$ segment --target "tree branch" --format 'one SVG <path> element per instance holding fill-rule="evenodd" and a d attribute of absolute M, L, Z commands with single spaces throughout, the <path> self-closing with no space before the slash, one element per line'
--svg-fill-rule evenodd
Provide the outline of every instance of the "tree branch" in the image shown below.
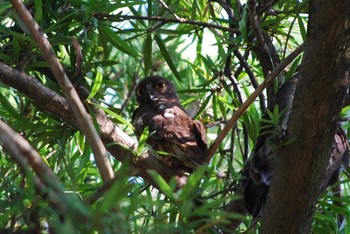
<path fill-rule="evenodd" d="M 184 20 L 182 19 L 176 15 L 176 13 L 171 9 L 167 5 L 163 0 L 157 0 L 171 15 L 175 17 L 175 19 L 180 20 Z"/>
<path fill-rule="evenodd" d="M 303 43 L 301 46 L 300 46 L 294 51 L 284 60 L 268 75 L 263 83 L 258 86 L 258 87 L 248 98 L 242 105 L 234 114 L 231 118 L 227 123 L 224 128 L 213 143 L 212 144 L 209 149 L 209 153 L 208 158 L 210 159 L 218 148 L 221 143 L 230 130 L 236 123 L 240 117 L 244 114 L 247 109 L 254 101 L 263 91 L 273 80 L 280 72 L 284 70 L 285 67 L 289 64 L 303 51 L 304 47 Z"/>
<path fill-rule="evenodd" d="M 209 28 L 213 28 L 218 29 L 224 31 L 235 33 L 240 33 L 240 30 L 237 29 L 229 28 L 214 24 L 210 23 L 203 22 L 195 20 L 187 20 L 182 18 L 176 19 L 170 18 L 166 18 L 159 16 L 142 16 L 122 15 L 121 15 L 99 14 L 98 15 L 97 13 L 96 18 L 101 19 L 106 19 L 110 20 L 115 21 L 136 20 L 143 20 L 158 21 L 164 23 L 177 23 L 186 24 L 203 27 Z"/>
<path fill-rule="evenodd" d="M 260 15 L 262 12 L 257 13 L 256 6 L 256 0 L 249 0 L 247 3 L 249 11 L 249 24 L 248 24 L 253 31 L 257 42 L 252 42 L 253 45 L 252 50 L 256 53 L 257 57 L 260 62 L 263 73 L 265 77 L 273 70 L 274 70 L 279 63 L 280 59 L 277 52 L 275 47 L 272 42 L 272 39 L 266 34 L 266 29 L 263 31 L 260 27 Z M 268 87 L 266 92 L 267 94 L 267 102 L 269 110 L 271 106 L 274 95 L 272 87 Z M 250 37 L 249 40 L 252 41 L 255 37 Z"/>
<path fill-rule="evenodd" d="M 90 145 L 95 157 L 96 163 L 102 178 L 105 181 L 111 180 L 114 176 L 112 168 L 107 157 L 107 152 L 97 132 L 77 93 L 65 72 L 62 66 L 55 55 L 49 42 L 41 32 L 39 26 L 24 5 L 20 0 L 12 0 L 12 2 L 23 22 L 27 27 L 40 48 L 64 94 L 67 98 L 68 102 L 77 118 L 80 121 L 76 123 L 78 128 L 83 132 Z"/>
<path fill-rule="evenodd" d="M 122 162 L 130 163 L 130 174 L 140 176 L 149 181 L 157 188 L 157 184 L 152 182 L 152 178 L 148 175 L 148 170 L 156 170 L 164 179 L 168 181 L 175 176 L 178 181 L 179 187 L 183 186 L 186 182 L 187 176 L 180 176 L 181 173 L 173 168 L 167 167 L 155 157 L 146 153 L 137 158 L 135 156 L 133 152 L 137 147 L 137 142 L 114 124 L 101 109 L 92 106 L 100 131 L 102 140 L 108 147 L 108 151 L 118 160 Z M 48 112 L 61 120 L 70 124 L 75 128 L 78 128 L 79 124 L 77 119 L 70 108 L 66 99 L 48 88 L 32 77 L 24 73 L 14 69 L 4 64 L 0 63 L 0 82 L 13 87 L 33 100 L 37 107 L 39 109 L 44 112 Z M 79 93 L 83 92 L 79 87 Z"/>
<path fill-rule="evenodd" d="M 0 141 L 4 150 L 8 153 L 11 158 L 16 162 L 23 171 L 25 171 L 29 164 L 36 174 L 35 181 L 37 189 L 41 192 L 46 194 L 49 202 L 51 203 L 63 214 L 67 212 L 68 208 L 64 202 L 61 201 L 64 196 L 64 188 L 63 186 L 57 177 L 42 159 L 41 157 L 23 137 L 10 128 L 7 124 L 0 120 Z M 49 190 L 46 188 L 50 188 Z"/>

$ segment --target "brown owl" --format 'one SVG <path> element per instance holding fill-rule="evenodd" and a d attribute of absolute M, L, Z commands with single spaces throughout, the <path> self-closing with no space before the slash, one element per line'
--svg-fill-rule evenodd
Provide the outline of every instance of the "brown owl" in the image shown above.
<path fill-rule="evenodd" d="M 147 142 L 159 157 L 162 162 L 168 166 L 182 168 L 189 172 L 201 165 L 207 163 L 207 154 L 208 154 L 206 133 L 203 125 L 198 121 L 192 119 L 186 112 L 179 102 L 178 96 L 174 84 L 165 78 L 158 76 L 154 76 L 143 79 L 136 88 L 136 95 L 139 106 L 133 113 L 132 122 L 137 136 L 140 137 L 146 127 L 149 126 L 149 135 Z"/>

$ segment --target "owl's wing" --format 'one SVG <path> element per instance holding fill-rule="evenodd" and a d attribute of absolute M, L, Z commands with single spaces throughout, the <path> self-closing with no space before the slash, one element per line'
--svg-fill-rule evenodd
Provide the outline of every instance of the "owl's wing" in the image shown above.
<path fill-rule="evenodd" d="M 149 125 L 150 122 L 155 115 L 157 115 L 157 114 L 153 109 L 151 105 L 141 105 L 133 112 L 132 117 L 132 125 L 134 126 L 137 137 L 140 137 L 143 132 L 144 128 Z"/>
<path fill-rule="evenodd" d="M 170 107 L 167 107 L 161 114 L 154 116 L 149 125 L 150 129 L 154 131 L 154 133 L 151 137 L 152 145 L 155 145 L 157 149 L 162 149 L 162 145 L 167 147 L 165 151 L 173 154 L 184 162 L 185 166 L 192 168 L 195 168 L 207 162 L 207 143 L 205 130 L 203 125 L 198 121 L 193 121 L 179 104 L 175 104 Z"/>

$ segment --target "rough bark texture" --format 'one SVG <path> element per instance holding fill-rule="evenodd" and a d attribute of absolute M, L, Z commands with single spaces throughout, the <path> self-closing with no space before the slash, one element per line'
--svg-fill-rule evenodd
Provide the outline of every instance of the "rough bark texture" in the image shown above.
<path fill-rule="evenodd" d="M 285 138 L 298 137 L 295 142 L 280 149 L 276 162 L 274 175 L 268 196 L 263 218 L 263 233 L 310 233 L 311 222 L 320 189 L 320 184 L 324 175 L 328 162 L 331 146 L 337 126 L 337 120 L 348 86 L 349 50 L 349 31 L 347 27 L 350 5 L 350 1 L 336 0 L 316 0 L 310 2 L 310 12 L 307 45 L 305 51 L 300 80 L 297 85 L 293 106 Z"/>

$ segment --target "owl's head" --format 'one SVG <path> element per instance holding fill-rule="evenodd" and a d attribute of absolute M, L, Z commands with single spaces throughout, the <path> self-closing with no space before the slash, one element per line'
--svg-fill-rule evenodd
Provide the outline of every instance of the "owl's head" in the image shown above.
<path fill-rule="evenodd" d="M 161 101 L 178 102 L 178 98 L 174 84 L 170 81 L 162 77 L 158 76 L 152 76 L 144 79 L 140 82 L 136 88 L 136 95 L 138 103 L 141 104 L 152 103 Z"/>

